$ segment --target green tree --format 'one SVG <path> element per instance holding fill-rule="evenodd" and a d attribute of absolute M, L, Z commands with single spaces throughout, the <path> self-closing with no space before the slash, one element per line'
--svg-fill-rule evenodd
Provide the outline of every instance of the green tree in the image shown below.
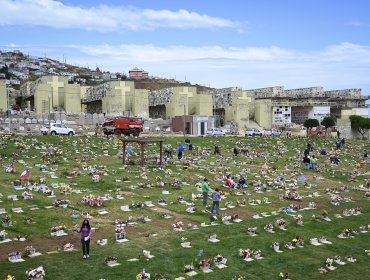
<path fill-rule="evenodd" d="M 325 117 L 324 118 L 321 122 L 321 126 L 322 125 L 324 126 L 326 130 L 330 127 L 336 126 L 335 125 L 335 121 L 333 117 L 329 116 Z"/>
<path fill-rule="evenodd" d="M 355 115 L 352 115 L 348 118 L 350 118 L 351 124 L 351 128 L 356 130 L 362 135 L 362 139 L 365 139 L 364 135 L 370 128 L 370 119 Z"/>
<path fill-rule="evenodd" d="M 313 127 L 315 127 L 319 126 L 319 121 L 316 119 L 308 119 L 304 122 L 303 126 L 307 128 L 307 135 L 309 135 L 309 133 Z"/>

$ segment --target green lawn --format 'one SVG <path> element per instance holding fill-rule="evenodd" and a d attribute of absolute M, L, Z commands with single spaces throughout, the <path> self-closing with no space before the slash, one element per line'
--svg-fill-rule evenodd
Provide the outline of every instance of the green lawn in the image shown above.
<path fill-rule="evenodd" d="M 101 137 L 0 136 L 2 166 L 0 185 L 0 209 L 4 208 L 11 217 L 13 226 L 0 228 L 6 230 L 10 239 L 20 235 L 28 236 L 25 242 L 14 241 L 0 244 L 0 280 L 10 273 L 18 279 L 26 279 L 25 271 L 43 264 L 46 272 L 45 279 L 134 279 L 142 269 L 151 274 L 151 279 L 161 279 L 159 275 L 167 275 L 165 279 L 188 278 L 183 272 L 183 265 L 193 263 L 198 274 L 191 279 L 228 279 L 240 275 L 248 279 L 279 279 L 279 272 L 288 271 L 291 279 L 365 279 L 370 272 L 369 265 L 370 257 L 363 251 L 369 248 L 369 233 L 360 233 L 359 227 L 370 225 L 370 204 L 363 191 L 352 189 L 360 185 L 366 186 L 366 179 L 370 178 L 370 165 L 361 159 L 364 150 L 369 148 L 369 142 L 348 140 L 343 150 L 335 151 L 335 139 L 313 138 L 246 138 L 242 137 L 190 138 L 195 149 L 192 153 L 185 151 L 186 161 L 178 161 L 175 156 L 178 141 L 184 143 L 184 137 L 165 138 L 165 145 L 171 144 L 175 152 L 171 163 L 165 163 L 163 172 L 152 162 L 148 162 L 145 169 L 140 168 L 136 157 L 123 169 L 119 156 L 119 140 Z M 227 197 L 221 201 L 221 207 L 225 207 L 225 202 L 232 202 L 235 208 L 221 211 L 222 216 L 237 214 L 244 221 L 230 225 L 223 225 L 219 216 L 218 226 L 200 227 L 201 223 L 210 223 L 210 214 L 203 212 L 201 197 L 195 200 L 196 211 L 192 215 L 186 212 L 188 206 L 178 202 L 180 196 L 190 203 L 193 194 L 198 194 L 195 184 L 204 176 L 208 178 L 211 188 L 219 187 Z M 21 197 L 24 190 L 14 190 L 13 183 L 26 168 L 30 169 L 30 184 L 40 183 L 40 177 L 45 177 L 47 186 L 54 191 L 56 198 L 48 198 L 41 192 L 31 191 L 34 199 L 26 200 Z M 72 230 L 75 225 L 81 225 L 82 217 L 72 218 L 71 213 L 80 214 L 87 210 L 92 216 L 90 223 L 97 230 L 92 234 L 91 257 L 85 261 L 82 257 L 79 234 Z M 253 215 L 265 212 L 270 213 L 292 204 L 308 207 L 308 202 L 316 202 L 317 209 L 296 212 L 303 216 L 304 226 L 295 224 L 294 217 L 283 213 L 260 219 L 253 219 Z M 237 175 L 246 174 L 249 195 L 237 196 L 235 190 L 229 192 L 218 179 L 227 174 Z M 199 259 L 214 258 L 219 253 L 228 259 L 226 269 L 213 268 L 214 272 L 205 275 L 198 267 Z M 318 159 L 318 172 L 305 171 L 301 164 L 302 152 L 311 141 Z M 138 224 L 128 226 L 126 230 L 129 242 L 119 244 L 115 242 L 115 218 L 125 220 L 131 215 Z M 32 245 L 43 255 L 17 263 L 7 261 L 7 254 L 14 251 L 23 251 L 27 245 Z M 286 192 L 281 188 L 273 189 L 271 185 L 278 186 L 281 175 L 287 180 L 285 187 L 296 182 L 298 195 L 303 196 L 302 202 L 286 200 L 279 197 Z M 339 254 L 346 263 L 325 275 L 319 273 L 317 268 L 325 266 L 325 260 Z M 100 196 L 109 195 L 114 199 L 105 201 L 102 207 L 91 207 L 81 202 L 82 197 L 89 194 Z M 264 259 L 246 262 L 239 255 L 239 249 L 261 250 Z M 275 233 L 268 233 L 263 229 L 266 224 L 274 224 L 279 217 L 287 220 L 287 232 L 275 228 Z M 134 208 L 132 212 L 122 212 L 119 206 L 152 200 L 156 207 Z M 336 206 L 330 203 L 330 196 L 325 189 L 336 189 L 339 195 L 350 200 Z M 306 242 L 304 248 L 286 249 L 283 245 L 297 236 L 302 236 Z M 64 237 L 51 237 L 51 227 L 64 223 L 68 235 Z M 361 215 L 338 218 L 334 215 L 355 207 L 363 209 Z M 334 243 L 315 247 L 309 243 L 310 238 L 325 236 Z M 330 164 L 329 156 L 318 155 L 322 147 L 330 154 L 337 154 L 341 161 L 338 166 Z M 63 183 L 82 193 L 61 194 L 55 183 Z M 47 210 L 45 206 L 53 206 L 55 199 L 66 199 L 70 201 L 67 208 L 53 207 Z M 100 172 L 101 182 L 93 183 L 87 167 L 95 168 Z M 355 230 L 354 238 L 341 239 L 337 237 L 346 227 Z M 103 260 L 108 256 L 115 256 L 121 265 L 109 268 Z M 181 220 L 185 225 L 183 232 L 174 232 L 171 224 Z M 257 199 L 262 201 L 266 196 L 272 204 L 248 205 L 248 200 Z M 158 145 L 147 145 L 148 157 L 159 153 Z M 232 156 L 234 146 L 249 151 L 248 155 Z M 328 211 L 331 222 L 316 220 L 311 216 L 321 217 L 322 211 Z M 63 244 L 72 242 L 77 250 L 63 253 Z M 14 174 L 5 173 L 5 168 L 14 160 L 16 170 Z M 192 248 L 185 249 L 180 246 L 182 236 L 191 242 Z M 283 253 L 275 253 L 271 247 L 272 240 L 278 242 Z M 216 234 L 221 242 L 213 243 L 206 241 L 211 234 Z M 149 260 L 142 256 L 142 250 L 149 250 L 155 257 Z M 248 236 L 247 227 L 257 227 L 257 236 Z M 96 245 L 97 239 L 108 238 L 108 246 Z M 153 221 L 145 223 L 138 221 L 140 216 L 148 216 Z M 348 263 L 345 258 L 351 254 L 358 260 L 354 263 Z M 220 146 L 221 156 L 213 155 L 214 145 Z M 246 199 L 246 207 L 236 206 L 239 199 Z M 169 206 L 158 206 L 159 198 L 165 199 Z M 9 201 L 8 195 L 18 195 L 19 201 Z M 187 228 L 189 223 L 198 225 L 198 231 Z M 96 212 L 102 208 L 108 211 L 108 215 L 100 215 Z M 12 208 L 23 208 L 24 213 L 13 213 Z M 47 165 L 48 171 L 42 173 L 39 164 Z M 254 187 L 261 185 L 263 193 L 256 193 Z M 258 144 L 261 154 L 258 158 L 254 151 Z M 172 215 L 170 219 L 163 218 L 163 212 Z M 33 223 L 25 223 L 24 218 L 32 218 Z M 348 193 L 341 190 L 344 185 L 348 186 Z M 320 197 L 307 197 L 313 193 L 318 193 Z M 133 144 L 134 152 L 139 152 L 139 147 Z M 117 194 L 124 196 L 123 201 L 116 198 Z M 158 181 L 164 182 L 166 186 L 157 186 Z M 72 171 L 76 171 L 77 176 L 69 176 Z M 204 250 L 202 256 L 196 256 L 200 250 Z M 51 170 L 58 178 L 51 178 Z M 304 175 L 306 182 L 298 181 Z M 140 259 L 133 262 L 127 261 L 134 258 Z M 54 153 L 58 146 L 61 152 Z M 170 194 L 161 194 L 166 189 Z M 24 160 L 28 167 L 18 160 Z M 262 188 L 267 185 L 267 192 Z"/>

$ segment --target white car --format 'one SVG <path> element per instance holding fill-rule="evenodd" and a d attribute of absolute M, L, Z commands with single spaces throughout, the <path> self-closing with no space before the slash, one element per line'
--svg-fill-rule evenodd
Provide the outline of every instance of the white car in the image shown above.
<path fill-rule="evenodd" d="M 245 136 L 262 136 L 262 132 L 258 129 L 254 128 L 247 128 L 245 132 Z"/>
<path fill-rule="evenodd" d="M 209 136 L 225 136 L 225 132 L 218 128 L 212 128 L 214 129 L 210 129 L 206 131 L 206 135 Z"/>
<path fill-rule="evenodd" d="M 281 133 L 277 130 L 275 129 L 266 129 L 263 131 L 263 135 L 268 136 L 272 136 L 270 135 L 275 136 L 280 136 Z"/>
<path fill-rule="evenodd" d="M 46 135 L 50 132 L 51 135 L 67 135 L 72 136 L 76 133 L 75 132 L 72 128 L 68 128 L 66 125 L 58 123 L 54 123 L 54 124 L 47 125 L 41 128 L 40 130 L 42 134 Z"/>

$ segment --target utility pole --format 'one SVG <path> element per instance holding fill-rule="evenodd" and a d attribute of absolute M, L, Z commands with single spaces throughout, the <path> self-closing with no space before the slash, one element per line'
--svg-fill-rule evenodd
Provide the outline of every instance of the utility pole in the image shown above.
<path fill-rule="evenodd" d="M 186 132 L 186 122 L 185 118 L 186 110 L 186 105 L 184 102 L 183 106 L 184 105 L 183 120 L 183 126 L 184 124 L 183 132 L 185 138 Z"/>
<path fill-rule="evenodd" d="M 51 119 L 50 112 L 51 114 L 50 110 L 51 112 L 50 108 L 51 104 L 50 103 L 50 92 L 48 95 L 48 105 L 49 111 L 48 116 L 49 130 L 49 135 L 51 132 L 51 125 L 50 123 Z"/>
<path fill-rule="evenodd" d="M 9 122 L 8 126 L 9 130 L 9 134 L 11 131 L 11 116 L 12 112 L 11 112 L 12 110 L 10 108 L 10 90 L 5 89 L 7 90 L 7 104 L 9 115 Z"/>

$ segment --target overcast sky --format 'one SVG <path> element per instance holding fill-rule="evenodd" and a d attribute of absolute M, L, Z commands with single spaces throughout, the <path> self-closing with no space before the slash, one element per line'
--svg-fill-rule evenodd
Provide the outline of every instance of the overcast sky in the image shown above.
<path fill-rule="evenodd" d="M 127 72 L 134 67 L 143 68 L 153 75 L 217 87 L 239 86 L 248 89 L 283 85 L 286 89 L 316 86 L 323 86 L 325 90 L 352 88 L 362 88 L 363 94 L 370 95 L 370 1 L 360 0 L 284 0 L 230 0 L 179 0 L 101 1 L 95 0 L 83 1 L 25 0 L 14 1 L 0 0 L 0 49 L 5 50 L 18 49 L 35 56 L 45 56 L 61 60 L 65 57 L 67 63 L 116 72 Z"/>

